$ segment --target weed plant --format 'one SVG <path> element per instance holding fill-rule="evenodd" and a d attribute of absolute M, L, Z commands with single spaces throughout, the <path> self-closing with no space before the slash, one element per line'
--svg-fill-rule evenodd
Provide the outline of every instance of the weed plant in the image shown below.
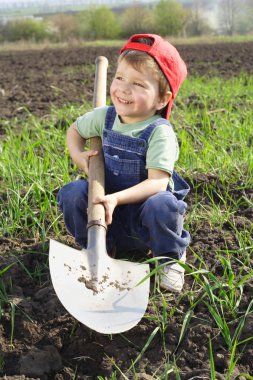
<path fill-rule="evenodd" d="M 239 349 L 249 342 L 253 337 L 241 338 L 247 316 L 253 312 L 253 305 L 251 301 L 246 310 L 242 310 L 241 305 L 245 285 L 252 281 L 252 254 L 253 250 L 252 225 L 245 219 L 244 229 L 238 228 L 236 218 L 242 208 L 252 207 L 252 200 L 248 195 L 253 186 L 252 172 L 253 168 L 252 150 L 253 132 L 253 76 L 242 75 L 225 81 L 218 78 L 191 78 L 186 81 L 178 97 L 171 121 L 174 125 L 181 147 L 181 155 L 176 169 L 192 182 L 192 202 L 186 222 L 192 236 L 197 235 L 203 225 L 218 229 L 222 233 L 225 224 L 233 231 L 239 249 L 225 249 L 214 253 L 222 274 L 218 277 L 207 266 L 205 260 L 205 252 L 199 253 L 190 248 L 199 263 L 198 269 L 185 263 L 186 276 L 191 277 L 191 289 L 177 299 L 172 308 L 170 304 L 170 296 L 160 293 L 156 287 L 150 298 L 151 312 L 145 316 L 155 326 L 127 372 L 123 374 L 117 363 L 113 363 L 115 370 L 110 379 L 117 378 L 118 374 L 127 379 L 134 375 L 139 362 L 157 335 L 162 336 L 162 349 L 164 353 L 164 366 L 152 377 L 167 379 L 172 371 L 179 380 L 180 374 L 177 364 L 177 353 L 189 329 L 195 308 L 200 304 L 205 306 L 208 314 L 206 322 L 212 325 L 224 340 L 231 358 L 226 379 L 229 380 L 239 357 Z M 6 130 L 6 135 L 1 143 L 0 170 L 1 186 L 0 197 L 3 201 L 0 205 L 0 235 L 12 238 L 32 237 L 44 242 L 51 236 L 62 241 L 66 233 L 56 203 L 56 193 L 65 184 L 83 174 L 70 161 L 65 143 L 66 129 L 77 117 L 92 107 L 88 104 L 81 106 L 67 106 L 62 109 L 53 109 L 50 117 L 39 119 L 27 113 L 27 119 L 21 122 L 17 120 L 2 120 L 2 124 Z M 168 355 L 168 344 L 166 336 L 171 322 L 176 314 L 181 316 L 182 325 L 180 335 L 173 355 Z M 4 312 L 5 305 L 9 303 L 9 299 L 1 282 L 0 287 L 0 315 Z M 210 360 L 210 378 L 215 379 L 215 367 L 212 350 L 212 337 L 209 342 Z M 179 306 L 182 297 L 187 297 L 190 309 L 182 313 Z M 13 341 L 15 310 L 12 306 L 12 331 L 11 342 Z M 210 182 L 197 181 L 202 175 L 208 176 Z M 233 270 L 234 262 L 239 270 Z M 233 334 L 230 327 L 232 323 L 234 327 Z"/>

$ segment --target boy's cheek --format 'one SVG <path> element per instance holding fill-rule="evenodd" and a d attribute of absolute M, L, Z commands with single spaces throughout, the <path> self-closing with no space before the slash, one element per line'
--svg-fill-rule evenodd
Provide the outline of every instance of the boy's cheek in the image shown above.
<path fill-rule="evenodd" d="M 113 81 L 110 87 L 110 93 L 114 92 L 116 88 L 115 84 L 114 83 Z"/>

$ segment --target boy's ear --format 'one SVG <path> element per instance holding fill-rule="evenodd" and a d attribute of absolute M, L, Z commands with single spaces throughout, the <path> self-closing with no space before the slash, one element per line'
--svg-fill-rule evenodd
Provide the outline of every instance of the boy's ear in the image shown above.
<path fill-rule="evenodd" d="M 162 97 L 158 103 L 157 110 L 161 110 L 163 108 L 168 104 L 172 96 L 172 92 L 171 91 L 167 91 L 163 98 Z"/>

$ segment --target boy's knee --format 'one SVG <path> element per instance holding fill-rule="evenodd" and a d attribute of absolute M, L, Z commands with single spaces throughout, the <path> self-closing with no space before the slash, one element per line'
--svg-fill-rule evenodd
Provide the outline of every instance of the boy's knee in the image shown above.
<path fill-rule="evenodd" d="M 172 193 L 168 192 L 160 192 L 149 198 L 145 203 L 142 212 L 142 220 L 145 225 L 149 225 L 154 227 L 154 225 L 165 226 L 178 234 L 182 232 L 185 211 L 187 206 L 185 202 L 177 199 Z"/>
<path fill-rule="evenodd" d="M 86 199 L 88 192 L 88 184 L 86 181 L 82 180 L 77 180 L 63 186 L 59 191 L 57 197 L 57 201 L 60 208 L 63 204 L 68 205 L 73 205 L 77 204 L 77 205 Z"/>
<path fill-rule="evenodd" d="M 161 214 L 171 212 L 178 212 L 178 204 L 179 202 L 172 193 L 165 191 L 164 192 L 160 192 L 152 196 L 146 200 L 145 205 L 147 212 L 151 213 L 156 213 Z"/>

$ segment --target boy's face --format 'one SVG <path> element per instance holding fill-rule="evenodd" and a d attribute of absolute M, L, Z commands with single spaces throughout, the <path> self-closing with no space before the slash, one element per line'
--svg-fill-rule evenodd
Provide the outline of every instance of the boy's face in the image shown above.
<path fill-rule="evenodd" d="M 119 64 L 114 78 L 111 85 L 110 92 L 111 98 L 117 112 L 120 117 L 122 122 L 130 124 L 146 120 L 154 115 L 158 109 L 163 108 L 164 104 L 159 97 L 158 81 L 154 77 L 151 70 L 147 70 L 144 72 L 137 71 L 123 59 L 122 59 Z"/>

